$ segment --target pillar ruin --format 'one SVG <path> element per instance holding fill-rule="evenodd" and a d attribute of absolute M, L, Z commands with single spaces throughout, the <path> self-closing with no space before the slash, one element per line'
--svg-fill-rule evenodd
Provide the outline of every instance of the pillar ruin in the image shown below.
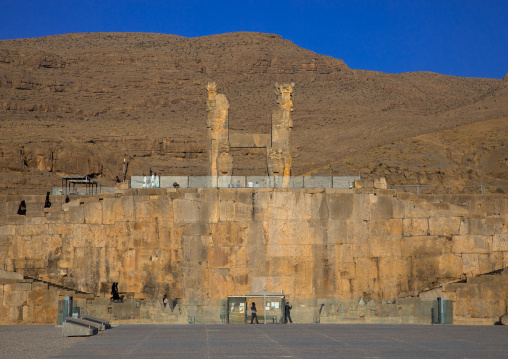
<path fill-rule="evenodd" d="M 209 163 L 208 175 L 212 177 L 212 183 L 216 184 L 219 176 L 233 176 L 233 159 L 230 153 L 232 147 L 250 148 L 261 147 L 266 147 L 267 170 L 269 176 L 282 177 L 282 181 L 277 177 L 275 183 L 284 187 L 288 187 L 291 174 L 290 133 L 293 126 L 291 115 L 293 105 L 291 99 L 294 84 L 275 84 L 278 107 L 272 112 L 272 126 L 270 135 L 260 134 L 243 134 L 235 137 L 230 141 L 228 112 L 229 102 L 224 94 L 217 94 L 216 84 L 212 82 L 207 85 L 208 98 L 207 103 L 208 117 L 207 122 L 209 145 L 208 143 Z"/>
<path fill-rule="evenodd" d="M 208 146 L 209 160 L 209 170 L 208 175 L 214 178 L 219 176 L 232 175 L 232 158 L 230 154 L 228 113 L 229 105 L 227 98 L 224 94 L 217 94 L 215 82 L 208 83 L 207 89 L 208 95 L 207 105 L 208 115 L 207 123 L 209 142 Z"/>
<path fill-rule="evenodd" d="M 294 83 L 280 85 L 276 82 L 275 91 L 277 98 L 278 108 L 273 111 L 272 115 L 271 146 L 267 152 L 267 156 L 268 172 L 270 176 L 283 176 L 282 187 L 288 187 L 291 174 L 290 136 L 290 132 L 293 125 L 291 117 L 291 113 L 293 109 L 293 104 L 291 100 L 291 96 L 293 89 Z"/>

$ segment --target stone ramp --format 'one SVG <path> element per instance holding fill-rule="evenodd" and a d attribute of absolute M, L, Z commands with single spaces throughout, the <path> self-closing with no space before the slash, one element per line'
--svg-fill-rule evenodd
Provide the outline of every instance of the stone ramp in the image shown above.
<path fill-rule="evenodd" d="M 102 332 L 102 330 L 111 329 L 111 326 L 109 322 L 105 320 L 91 316 L 82 316 L 81 320 L 85 320 L 91 323 L 95 323 L 100 327 L 98 327 Z"/>
<path fill-rule="evenodd" d="M 72 337 L 91 336 L 96 335 L 99 331 L 97 327 L 74 318 L 66 318 L 62 326 L 62 337 Z"/>
<path fill-rule="evenodd" d="M 98 318 L 86 316 L 82 318 L 77 318 L 69 317 L 65 318 L 62 327 L 62 336 L 65 337 L 92 336 L 95 335 L 99 332 L 111 328 L 111 327 L 108 321 Z"/>

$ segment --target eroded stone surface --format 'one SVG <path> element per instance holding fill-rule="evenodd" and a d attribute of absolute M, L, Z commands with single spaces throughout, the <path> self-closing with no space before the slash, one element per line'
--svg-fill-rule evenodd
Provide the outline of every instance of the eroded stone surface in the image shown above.
<path fill-rule="evenodd" d="M 381 300 L 411 296 L 441 285 L 507 267 L 508 253 L 506 245 L 508 201 L 505 195 L 402 195 L 368 193 L 355 189 L 346 193 L 307 189 L 142 189 L 127 191 L 123 195 L 74 199 L 55 212 L 41 212 L 35 217 L 10 216 L 2 211 L 15 209 L 19 197 L 4 197 L 6 205 L 1 207 L 1 266 L 5 269 L 108 298 L 112 282 L 120 282 L 120 292 L 131 293 L 133 298 L 157 299 L 165 293 L 172 298 L 180 298 L 183 306 L 196 305 L 203 311 L 215 311 L 228 295 L 239 295 L 260 290 L 283 292 L 291 300 L 310 301 L 340 298 L 344 300 L 374 299 Z M 506 295 L 487 288 L 480 290 L 493 298 L 475 297 L 474 290 L 457 294 L 456 317 L 466 318 L 481 315 L 473 309 L 475 301 L 488 300 L 482 303 L 485 320 L 491 320 L 506 304 Z M 17 303 L 16 309 L 1 307 L 6 318 L 37 318 L 35 313 L 23 312 L 24 302 L 32 302 L 37 295 L 33 285 L 19 284 L 16 288 L 7 283 L 2 285 L 3 303 Z M 474 213 L 457 213 L 455 206 L 475 207 Z M 55 197 L 55 209 L 64 198 Z M 36 202 L 29 202 L 29 208 L 37 209 Z M 497 279 L 506 283 L 506 275 Z"/>

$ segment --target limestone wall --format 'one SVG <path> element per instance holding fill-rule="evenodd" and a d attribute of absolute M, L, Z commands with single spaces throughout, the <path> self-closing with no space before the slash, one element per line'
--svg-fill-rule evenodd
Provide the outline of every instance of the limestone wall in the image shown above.
<path fill-rule="evenodd" d="M 483 325 L 496 323 L 501 315 L 508 312 L 508 269 L 503 270 L 479 276 L 469 278 L 459 283 L 451 283 L 443 286 L 443 295 L 457 303 L 454 310 L 454 324 L 481 324 Z"/>
<path fill-rule="evenodd" d="M 63 299 L 67 296 L 71 296 L 77 299 L 82 298 L 93 298 L 93 295 L 82 294 L 59 286 L 31 279 L 24 278 L 23 274 L 0 270 L 0 324 L 56 324 L 58 315 L 58 301 Z"/>
<path fill-rule="evenodd" d="M 284 293 L 289 300 L 319 304 L 317 300 L 384 300 L 418 295 L 422 291 L 471 276 L 508 267 L 508 200 L 506 195 L 416 195 L 380 189 L 209 189 L 131 189 L 120 195 L 104 195 L 74 199 L 70 203 L 25 217 L 11 215 L 2 217 L 0 224 L 0 260 L 3 268 L 108 298 L 112 282 L 119 282 L 120 292 L 132 293 L 134 299 L 160 299 L 165 292 L 171 298 L 179 298 L 191 317 L 193 313 L 220 320 L 220 302 L 229 296 L 264 290 Z M 18 199 L 6 199 L 3 208 L 17 208 Z M 491 314 L 491 319 L 506 306 L 506 298 L 501 298 L 502 303 Z M 466 294 L 460 301 L 469 300 Z"/>

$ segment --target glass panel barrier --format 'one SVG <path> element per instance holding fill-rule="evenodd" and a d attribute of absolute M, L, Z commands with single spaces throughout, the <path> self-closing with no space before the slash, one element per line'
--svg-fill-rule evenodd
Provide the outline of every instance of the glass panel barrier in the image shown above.
<path fill-rule="evenodd" d="M 160 183 L 161 188 L 188 188 L 189 186 L 189 177 L 187 176 L 161 176 Z"/>

